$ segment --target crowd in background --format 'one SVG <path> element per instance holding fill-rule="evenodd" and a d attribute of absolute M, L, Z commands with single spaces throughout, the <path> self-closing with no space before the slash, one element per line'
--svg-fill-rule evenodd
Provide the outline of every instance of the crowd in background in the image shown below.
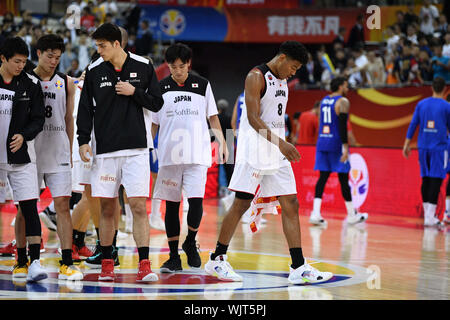
<path fill-rule="evenodd" d="M 68 75 L 78 77 L 89 63 L 96 49 L 89 35 L 102 23 L 111 22 L 123 26 L 129 33 L 128 45 L 126 50 L 143 56 L 152 56 L 154 47 L 153 35 L 150 30 L 148 21 L 140 21 L 141 9 L 136 0 L 132 0 L 119 8 L 116 2 L 111 0 L 92 0 L 88 1 L 78 0 L 69 4 L 70 11 L 59 20 L 45 17 L 39 18 L 32 17 L 32 12 L 26 10 L 16 17 L 10 12 L 1 17 L 0 38 L 0 45 L 8 36 L 21 36 L 29 46 L 30 52 L 29 58 L 33 63 L 37 64 L 37 55 L 35 45 L 39 37 L 47 33 L 54 33 L 62 37 L 66 45 L 66 49 L 61 58 L 59 71 Z M 73 23 L 73 12 L 80 12 L 80 28 L 71 28 L 70 23 Z"/>
<path fill-rule="evenodd" d="M 344 27 L 340 28 L 339 34 L 328 49 L 324 44 L 314 54 L 310 54 L 310 61 L 296 74 L 302 87 L 313 86 L 322 87 L 329 83 L 334 75 L 343 74 L 349 77 L 349 84 L 353 87 L 373 87 L 391 85 L 406 85 L 423 84 L 432 81 L 434 77 L 440 76 L 450 83 L 450 30 L 446 15 L 428 0 L 424 0 L 420 8 L 419 15 L 415 14 L 415 6 L 412 2 L 408 4 L 406 13 L 400 10 L 396 12 L 396 22 L 383 30 L 384 45 L 372 47 L 364 45 L 364 16 L 360 15 L 352 29 L 350 30 L 348 40 L 344 41 L 347 31 Z"/>

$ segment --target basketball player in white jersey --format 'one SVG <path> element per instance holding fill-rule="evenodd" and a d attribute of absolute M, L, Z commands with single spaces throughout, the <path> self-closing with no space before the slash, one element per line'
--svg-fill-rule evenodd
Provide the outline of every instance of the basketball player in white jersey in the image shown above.
<path fill-rule="evenodd" d="M 11 187 L 14 201 L 18 202 L 22 215 L 16 219 L 15 233 L 17 248 L 17 260 L 12 272 L 13 279 L 25 279 L 29 281 L 38 281 L 49 277 L 46 271 L 40 264 L 41 225 L 37 209 L 37 199 L 39 198 L 34 140 L 37 134 L 42 131 L 45 119 L 44 112 L 44 104 L 42 91 L 37 79 L 24 71 L 25 66 L 29 52 L 27 44 L 19 37 L 5 39 L 0 50 L 1 65 L 0 70 L 0 176 L 3 181 L 0 185 L 0 197 L 4 199 L 8 182 Z M 29 246 L 30 262 L 27 256 L 26 247 L 27 241 Z"/>
<path fill-rule="evenodd" d="M 248 74 L 245 81 L 245 95 L 246 113 L 242 115 L 237 146 L 236 165 L 228 189 L 235 191 L 236 195 L 233 204 L 223 220 L 215 252 L 210 254 L 210 258 L 204 268 L 207 273 L 225 281 L 242 281 L 242 277 L 236 273 L 227 261 L 226 253 L 230 242 L 237 226 L 243 214 L 249 207 L 259 184 L 262 191 L 262 197 L 278 196 L 282 211 L 282 217 L 283 231 L 288 244 L 292 262 L 288 279 L 290 283 L 297 284 L 323 282 L 329 280 L 333 274 L 329 272 L 321 272 L 309 265 L 303 257 L 299 218 L 299 208 L 294 174 L 290 162 L 299 161 L 301 156 L 295 146 L 285 141 L 285 111 L 288 99 L 287 78 L 294 75 L 301 66 L 307 63 L 308 53 L 303 45 L 295 41 L 285 41 L 280 47 L 276 56 L 266 64 L 255 67 Z"/>
<path fill-rule="evenodd" d="M 218 116 L 217 108 L 211 86 L 208 80 L 202 77 L 189 73 L 193 53 L 189 47 L 181 43 L 177 43 L 169 46 L 165 53 L 165 59 L 172 74 L 160 81 L 161 90 L 163 94 L 164 104 L 160 111 L 154 114 L 153 118 L 152 135 L 156 134 L 156 130 L 159 126 L 158 157 L 159 169 L 155 187 L 155 198 L 166 200 L 165 226 L 170 252 L 170 258 L 160 268 L 161 272 L 171 273 L 183 270 L 178 250 L 180 232 L 179 209 L 182 196 L 182 188 L 184 188 L 189 205 L 187 217 L 188 234 L 181 247 L 186 252 L 188 265 L 192 268 L 201 268 L 201 262 L 196 243 L 196 235 L 199 229 L 203 213 L 203 200 L 208 169 L 212 163 L 211 139 L 209 134 L 207 118 L 221 146 L 221 163 L 225 162 L 228 156 L 228 152 Z"/>
<path fill-rule="evenodd" d="M 57 218 L 57 232 L 61 243 L 62 257 L 58 278 L 64 280 L 82 280 L 83 274 L 73 265 L 72 252 L 72 223 L 70 213 L 69 201 L 72 193 L 71 166 L 71 158 L 74 124 L 73 119 L 74 87 L 72 79 L 56 71 L 61 55 L 64 51 L 65 47 L 62 37 L 51 34 L 47 34 L 38 39 L 37 45 L 38 65 L 31 73 L 39 79 L 44 96 L 45 106 L 45 119 L 44 130 L 36 138 L 35 144 L 37 160 L 38 177 L 39 185 L 44 181 L 49 188 L 54 201 Z"/>

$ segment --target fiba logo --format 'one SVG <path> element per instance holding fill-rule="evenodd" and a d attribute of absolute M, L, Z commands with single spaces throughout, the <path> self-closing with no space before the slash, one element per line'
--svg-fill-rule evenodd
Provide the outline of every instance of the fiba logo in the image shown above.
<path fill-rule="evenodd" d="M 184 15 L 180 11 L 173 9 L 169 9 L 162 14 L 160 20 L 160 29 L 166 34 L 170 36 L 176 36 L 180 34 L 184 31 L 186 24 L 186 20 Z"/>
<path fill-rule="evenodd" d="M 368 193 L 369 187 L 369 174 L 368 169 L 366 163 L 364 159 L 361 155 L 357 153 L 350 154 L 350 162 L 351 168 L 349 174 L 349 184 L 351 189 L 352 197 L 353 204 L 355 208 L 361 207 L 365 201 Z"/>

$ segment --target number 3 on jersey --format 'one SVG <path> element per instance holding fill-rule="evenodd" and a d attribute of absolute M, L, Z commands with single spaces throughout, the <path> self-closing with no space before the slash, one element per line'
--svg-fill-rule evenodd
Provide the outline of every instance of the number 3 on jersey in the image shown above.
<path fill-rule="evenodd" d="M 324 106 L 323 108 L 322 106 L 323 118 L 323 123 L 331 123 L 331 107 L 329 106 Z"/>

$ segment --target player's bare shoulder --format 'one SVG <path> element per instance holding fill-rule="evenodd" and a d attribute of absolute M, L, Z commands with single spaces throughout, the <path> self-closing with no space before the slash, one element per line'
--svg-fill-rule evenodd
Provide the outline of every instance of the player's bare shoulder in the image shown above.
<path fill-rule="evenodd" d="M 342 97 L 337 101 L 336 105 L 337 109 L 338 107 L 339 113 L 341 112 L 344 113 L 348 113 L 350 108 L 350 102 L 347 97 Z"/>

